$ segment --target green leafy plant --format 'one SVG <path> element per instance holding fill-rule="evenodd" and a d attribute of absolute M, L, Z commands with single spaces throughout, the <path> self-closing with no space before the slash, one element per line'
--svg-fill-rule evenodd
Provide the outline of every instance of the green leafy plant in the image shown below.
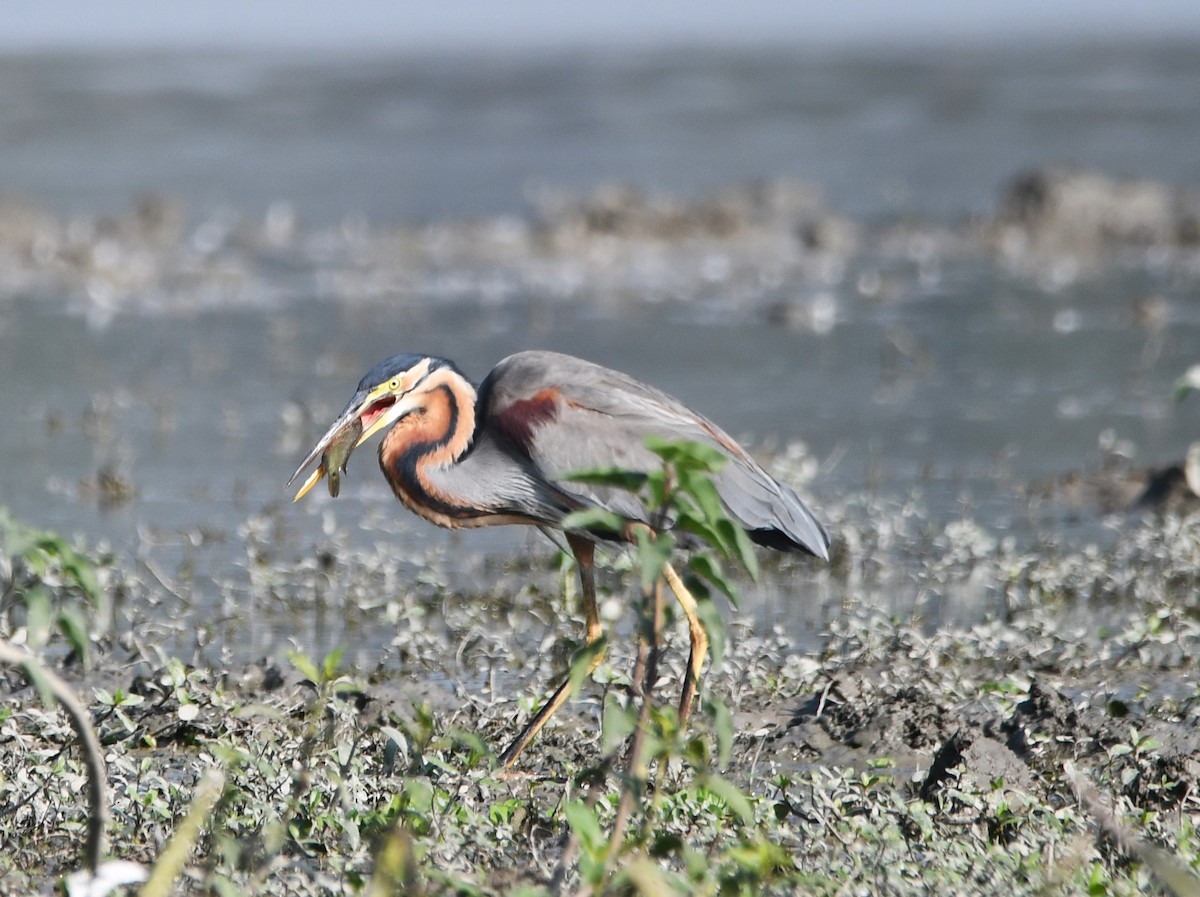
<path fill-rule="evenodd" d="M 100 564 L 56 534 L 29 527 L 14 520 L 7 512 L 0 510 L 0 637 L 21 641 L 35 649 L 46 645 L 56 629 L 62 635 L 73 653 L 86 660 L 90 641 L 89 633 L 104 606 L 105 593 L 101 583 Z"/>
<path fill-rule="evenodd" d="M 712 648 L 714 666 L 722 662 L 726 641 L 723 617 L 711 598 L 715 589 L 737 607 L 737 588 L 723 565 L 731 561 L 756 578 L 759 569 L 749 536 L 727 514 L 711 478 L 727 460 L 717 450 L 703 444 L 650 439 L 646 444 L 663 461 L 660 469 L 646 473 L 610 469 L 581 472 L 572 479 L 637 493 L 649 512 L 650 526 L 633 529 L 633 568 L 639 577 L 641 600 L 637 603 L 639 650 L 631 682 L 632 700 L 624 701 L 610 693 L 603 706 L 603 770 L 619 769 L 620 792 L 610 818 L 602 798 L 603 775 L 596 776 L 586 798 L 565 803 L 562 812 L 572 835 L 559 867 L 559 883 L 577 858 L 584 893 L 638 891 L 648 893 L 690 893 L 697 888 L 725 893 L 755 893 L 791 864 L 786 854 L 770 843 L 758 828 L 755 802 L 717 771 L 730 760 L 733 740 L 732 714 L 712 695 L 700 702 L 712 723 L 717 742 L 716 761 L 704 738 L 688 736 L 674 708 L 657 706 L 654 695 L 664 621 L 664 585 L 678 541 L 674 532 L 687 534 L 691 554 L 684 579 Z M 742 837 L 713 862 L 703 862 L 701 852 L 678 839 L 656 837 L 656 824 L 664 818 L 696 812 L 695 806 L 735 827 Z M 567 518 L 566 527 L 604 527 L 620 533 L 626 525 L 622 519 L 602 509 L 592 509 Z M 695 784 L 674 794 L 654 782 L 656 775 L 682 762 L 695 772 Z M 591 667 L 591 656 L 580 653 L 572 662 L 572 681 L 577 686 Z M 680 870 L 666 875 L 652 857 Z"/>

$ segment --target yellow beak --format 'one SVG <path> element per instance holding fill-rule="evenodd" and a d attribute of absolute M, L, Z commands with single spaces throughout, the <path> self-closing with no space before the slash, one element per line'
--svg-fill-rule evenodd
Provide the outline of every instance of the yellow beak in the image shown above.
<path fill-rule="evenodd" d="M 323 463 L 312 472 L 293 498 L 293 502 L 297 502 L 301 499 L 325 476 L 327 472 Z"/>
<path fill-rule="evenodd" d="M 384 383 L 366 392 L 357 392 L 348 405 L 300 464 L 287 483 L 289 487 L 303 470 L 320 456 L 321 462 L 305 481 L 293 498 L 293 502 L 299 501 L 334 468 L 342 468 L 352 452 L 381 430 L 389 426 L 417 405 L 406 401 L 403 395 L 382 411 L 373 414 L 369 426 L 363 428 L 362 421 L 374 405 L 395 395 Z M 347 445 L 352 438 L 353 444 Z"/>

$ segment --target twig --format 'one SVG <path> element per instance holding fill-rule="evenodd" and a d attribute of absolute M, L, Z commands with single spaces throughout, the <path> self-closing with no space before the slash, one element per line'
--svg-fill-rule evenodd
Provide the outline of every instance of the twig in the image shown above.
<path fill-rule="evenodd" d="M 1173 854 L 1148 842 L 1120 821 L 1111 807 L 1107 805 L 1094 785 L 1079 773 L 1072 762 L 1064 762 L 1064 770 L 1080 803 L 1123 853 L 1141 860 L 1179 897 L 1200 897 L 1200 880 Z"/>
<path fill-rule="evenodd" d="M 573 830 L 564 848 L 550 882 L 552 892 L 561 893 L 563 884 L 580 848 L 580 838 Z M 583 804 L 593 810 L 603 791 L 610 770 L 613 764 L 613 756 L 609 753 L 595 770 Z"/>
<path fill-rule="evenodd" d="M 642 614 L 643 626 L 640 633 L 638 653 L 632 683 L 634 691 L 641 701 L 637 723 L 626 761 L 621 794 L 601 877 L 602 882 L 606 880 L 621 848 L 634 804 L 634 783 L 644 784 L 646 776 L 642 759 L 652 706 L 652 689 L 657 677 L 661 632 L 664 612 L 663 581 L 659 577 L 652 589 L 643 592 Z M 575 897 L 590 897 L 593 888 L 586 882 L 576 893 Z M 651 605 L 649 613 L 645 612 L 647 603 Z"/>
<path fill-rule="evenodd" d="M 210 769 L 200 780 L 194 792 L 191 805 L 155 864 L 152 873 L 139 892 L 138 897 L 167 897 L 186 862 L 224 789 L 225 775 L 220 769 Z"/>
<path fill-rule="evenodd" d="M 413 897 L 422 893 L 419 882 L 418 863 L 414 852 L 411 834 L 398 819 L 381 842 L 374 855 L 374 869 L 366 889 L 366 897 L 389 897 L 393 895 L 403 895 Z"/>
<path fill-rule="evenodd" d="M 640 676 L 635 672 L 634 683 L 640 683 L 639 698 L 641 702 L 634 737 L 627 760 L 621 798 L 615 819 L 607 857 L 605 863 L 606 874 L 623 842 L 625 831 L 633 808 L 634 794 L 633 782 L 644 784 L 647 776 L 642 757 L 652 706 L 652 689 L 657 676 L 660 638 L 663 614 L 663 585 L 661 579 L 655 582 L 649 633 L 644 633 L 639 647 Z"/>
<path fill-rule="evenodd" d="M 831 679 L 826 685 L 822 692 L 814 718 L 815 719 L 820 719 L 823 714 L 828 696 L 834 685 L 834 680 Z"/>
<path fill-rule="evenodd" d="M 94 877 L 98 874 L 101 861 L 106 849 L 106 829 L 108 818 L 106 783 L 107 777 L 101 746 L 91 724 L 88 713 L 69 685 L 30 654 L 0 641 L 0 663 L 22 669 L 29 681 L 41 690 L 45 687 L 66 712 L 80 742 L 88 781 L 87 795 L 90 808 L 84 858 L 87 869 Z"/>

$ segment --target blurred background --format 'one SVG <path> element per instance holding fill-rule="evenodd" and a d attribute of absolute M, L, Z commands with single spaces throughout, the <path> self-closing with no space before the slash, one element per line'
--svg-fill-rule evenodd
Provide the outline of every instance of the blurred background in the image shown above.
<path fill-rule="evenodd" d="M 306 557 L 334 531 L 503 556 L 529 547 L 526 533 L 443 534 L 406 515 L 389 494 L 369 449 L 355 457 L 341 497 L 288 506 L 287 477 L 372 363 L 399 350 L 444 354 L 479 379 L 506 353 L 535 346 L 581 354 L 664 387 L 747 441 L 847 529 L 872 525 L 852 512 L 855 500 L 919 515 L 933 530 L 968 518 L 1002 539 L 1112 539 L 1157 472 L 1181 461 L 1196 434 L 1196 398 L 1175 404 L 1172 386 L 1200 357 L 1200 24 L 1193 1 L 953 3 L 609 3 L 591 8 L 528 0 L 498 4 L 385 2 L 140 3 L 47 2 L 8 12 L 0 37 L 0 502 L 23 521 L 110 544 L 117 554 L 204 582 L 243 582 L 265 542 L 279 559 Z"/>

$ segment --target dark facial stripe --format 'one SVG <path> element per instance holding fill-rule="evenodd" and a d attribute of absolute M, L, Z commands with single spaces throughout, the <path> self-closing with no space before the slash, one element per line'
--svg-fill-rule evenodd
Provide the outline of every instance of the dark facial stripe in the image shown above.
<path fill-rule="evenodd" d="M 397 467 L 397 473 L 403 481 L 415 503 L 424 506 L 437 513 L 453 517 L 470 516 L 473 509 L 450 502 L 430 491 L 423 471 L 442 450 L 448 446 L 457 434 L 460 412 L 456 396 L 449 386 L 442 384 L 430 393 L 436 393 L 445 402 L 449 416 L 446 427 L 441 435 L 415 442 L 406 447 L 394 463 Z"/>
<path fill-rule="evenodd" d="M 474 426 L 474 389 L 462 376 L 452 370 L 431 375 L 443 382 L 426 382 L 428 389 L 424 409 L 397 423 L 380 446 L 380 463 L 393 490 L 409 509 L 436 523 L 447 525 L 437 517 L 468 519 L 485 511 L 472 505 L 439 493 L 432 488 L 427 473 L 430 466 L 451 467 L 470 447 Z"/>

